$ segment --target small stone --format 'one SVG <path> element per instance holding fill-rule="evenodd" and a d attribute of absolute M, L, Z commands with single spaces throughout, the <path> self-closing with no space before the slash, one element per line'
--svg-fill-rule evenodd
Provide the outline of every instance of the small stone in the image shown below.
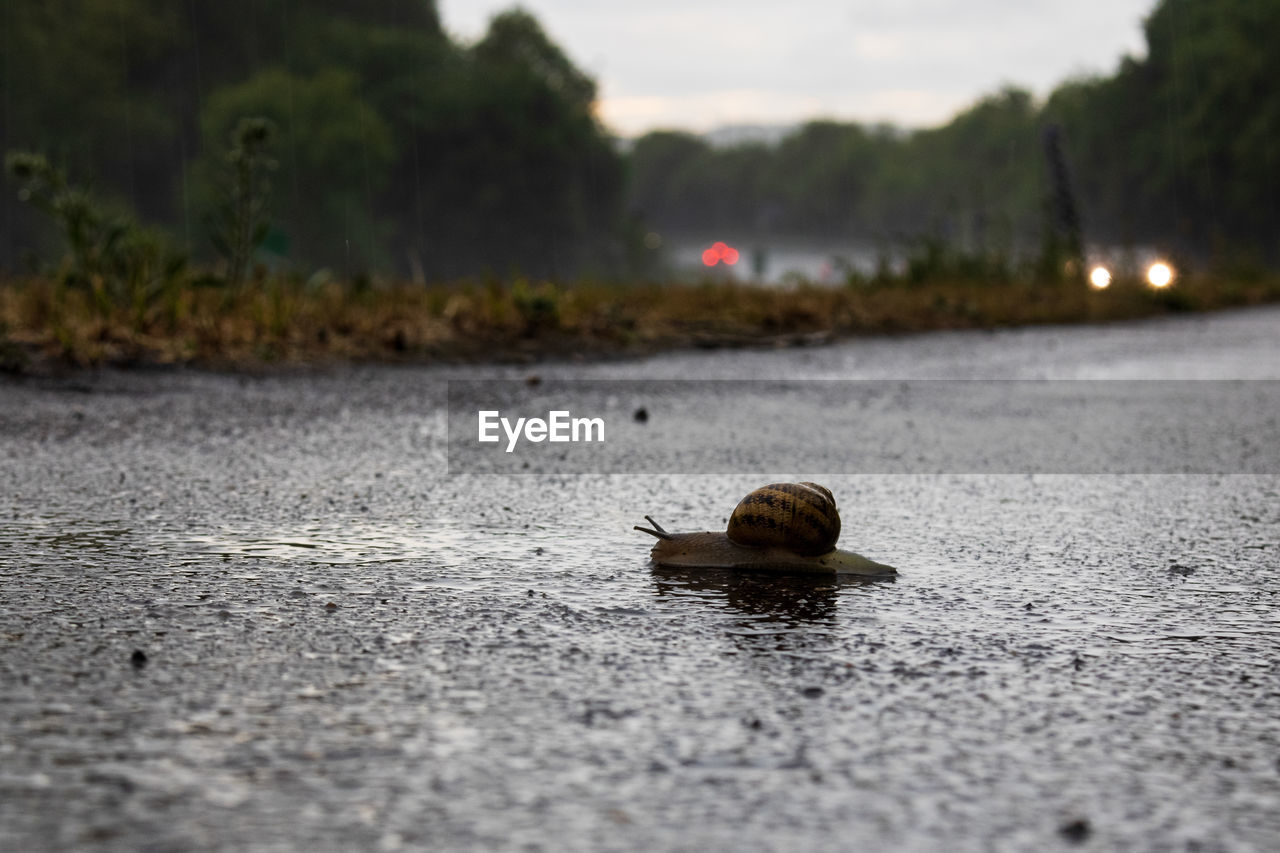
<path fill-rule="evenodd" d="M 1067 822 L 1060 826 L 1058 832 L 1068 841 L 1074 843 L 1082 843 L 1088 838 L 1091 833 L 1091 827 L 1089 821 L 1083 818 L 1079 818 Z"/>
<path fill-rule="evenodd" d="M 818 686 L 812 686 L 802 689 L 801 694 L 807 698 L 817 698 L 822 696 L 825 692 L 823 688 Z"/>

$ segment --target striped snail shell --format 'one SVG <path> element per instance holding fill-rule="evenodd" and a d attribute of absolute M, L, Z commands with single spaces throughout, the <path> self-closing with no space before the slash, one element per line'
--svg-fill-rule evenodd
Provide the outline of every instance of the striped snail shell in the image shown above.
<path fill-rule="evenodd" d="M 833 494 L 827 488 L 811 482 L 771 484 L 754 490 L 740 501 L 731 515 L 726 532 L 729 539 L 740 545 L 755 547 L 780 547 L 800 555 L 813 556 L 827 553 L 834 549 L 840 533 L 841 525 Z"/>
<path fill-rule="evenodd" d="M 822 486 L 809 482 L 774 484 L 755 490 L 740 502 L 733 512 L 726 531 L 669 532 L 648 515 L 649 527 L 635 526 L 636 530 L 657 538 L 650 553 L 652 564 L 668 569 L 725 569 L 884 577 L 896 575 L 897 569 L 854 552 L 835 548 L 841 525 L 832 493 Z"/>

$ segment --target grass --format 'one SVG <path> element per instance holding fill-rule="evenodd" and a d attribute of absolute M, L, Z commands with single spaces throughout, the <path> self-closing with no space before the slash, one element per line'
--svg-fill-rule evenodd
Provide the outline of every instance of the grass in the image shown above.
<path fill-rule="evenodd" d="M 309 284 L 286 276 L 260 277 L 240 288 L 199 286 L 197 278 L 184 281 L 141 311 L 136 304 L 105 305 L 90 289 L 64 287 L 51 277 L 0 281 L 0 368 L 14 372 L 67 366 L 180 364 L 214 368 L 251 368 L 358 361 L 444 362 L 520 360 L 577 355 L 599 357 L 681 347 L 799 344 L 847 336 L 1056 323 L 1097 323 L 1186 311 L 1202 311 L 1280 301 L 1280 276 L 1245 279 L 1187 277 L 1161 292 L 1121 280 L 1100 293 L 1076 284 L 959 281 L 899 282 L 833 288 L 808 286 L 779 290 L 721 282 L 646 284 L 466 282 L 436 287 L 370 282 Z"/>

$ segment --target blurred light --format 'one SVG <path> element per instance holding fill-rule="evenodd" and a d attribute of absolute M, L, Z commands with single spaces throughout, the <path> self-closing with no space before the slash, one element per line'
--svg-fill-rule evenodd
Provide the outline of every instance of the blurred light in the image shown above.
<path fill-rule="evenodd" d="M 1111 283 L 1112 277 L 1109 271 L 1103 266 L 1097 266 L 1091 271 L 1089 279 L 1092 287 L 1099 290 L 1106 289 Z"/>
<path fill-rule="evenodd" d="M 722 261 L 729 266 L 738 263 L 740 255 L 739 251 L 723 242 L 717 241 L 702 253 L 702 260 L 705 266 L 711 267 Z"/>
<path fill-rule="evenodd" d="M 644 244 L 648 249 L 655 250 L 662 246 L 662 238 L 660 234 L 656 232 L 648 232 L 644 238 Z"/>
<path fill-rule="evenodd" d="M 1168 265 L 1162 262 L 1158 262 L 1151 265 L 1148 270 L 1147 275 L 1148 281 L 1153 288 L 1161 289 L 1168 286 L 1173 281 L 1173 271 Z"/>

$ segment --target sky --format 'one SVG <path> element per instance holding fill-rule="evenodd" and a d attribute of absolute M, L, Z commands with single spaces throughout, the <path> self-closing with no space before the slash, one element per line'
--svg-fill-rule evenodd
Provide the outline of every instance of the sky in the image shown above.
<path fill-rule="evenodd" d="M 1112 73 L 1124 54 L 1140 56 L 1146 51 L 1141 25 L 1156 0 L 786 0 L 646 0 L 632 4 L 598 0 L 521 0 L 574 63 L 594 77 L 600 88 L 599 116 L 614 133 L 631 137 L 659 127 L 703 131 L 735 124 L 788 124 L 819 117 L 914 127 L 938 126 L 982 96 L 1014 83 L 1042 97 L 1073 75 Z M 437 0 L 443 24 L 453 36 L 470 41 L 482 35 L 492 14 L 512 6 L 511 0 Z"/>

